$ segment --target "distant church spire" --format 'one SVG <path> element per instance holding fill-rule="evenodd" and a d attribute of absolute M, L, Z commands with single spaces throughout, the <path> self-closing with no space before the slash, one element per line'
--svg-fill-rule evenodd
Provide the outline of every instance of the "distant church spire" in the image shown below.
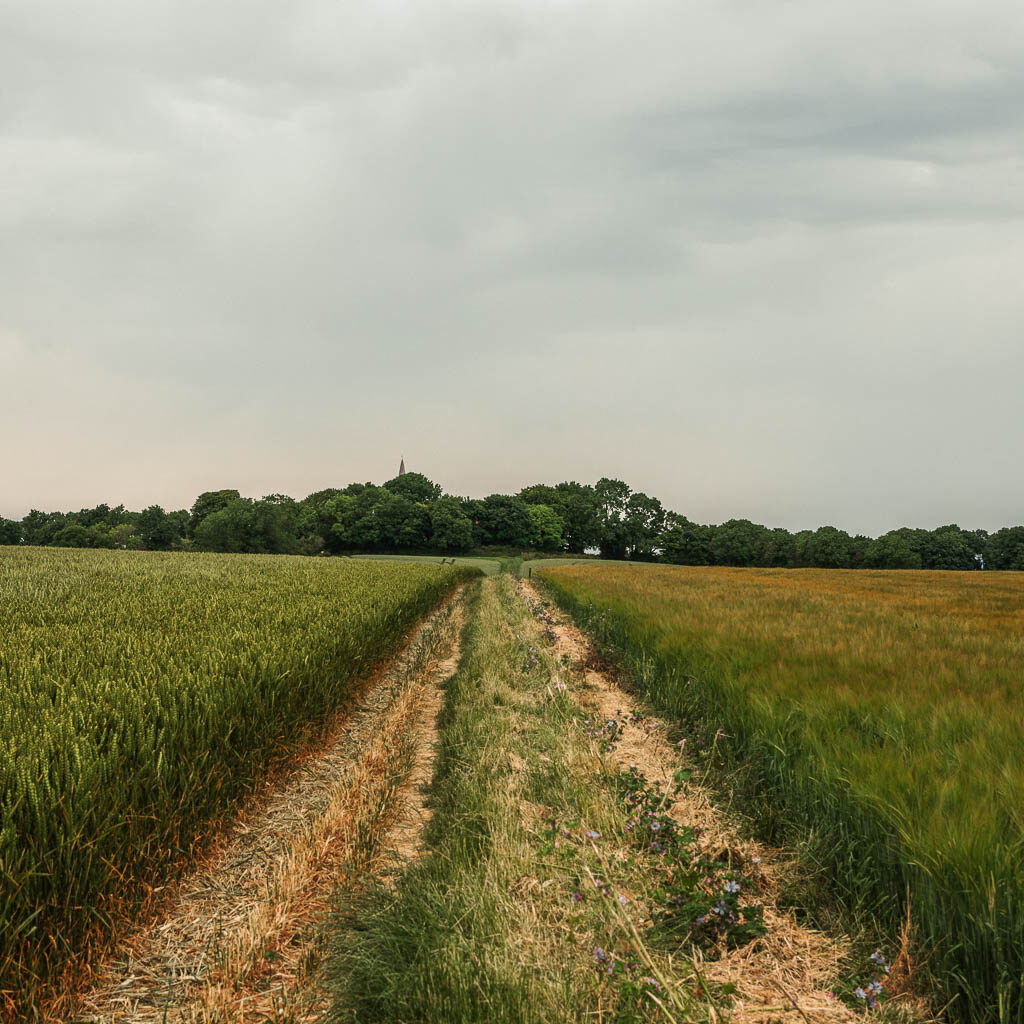
<path fill-rule="evenodd" d="M 404 454 L 401 459 L 400 464 L 398 475 L 401 476 L 406 473 L 404 462 Z"/>

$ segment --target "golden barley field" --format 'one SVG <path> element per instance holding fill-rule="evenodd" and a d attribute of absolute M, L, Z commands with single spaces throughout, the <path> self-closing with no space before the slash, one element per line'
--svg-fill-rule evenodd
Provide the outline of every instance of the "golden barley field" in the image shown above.
<path fill-rule="evenodd" d="M 796 570 L 577 566 L 549 569 L 542 574 L 553 596 L 594 632 L 610 655 L 618 659 L 656 704 L 686 723 L 722 733 L 715 749 L 773 809 L 768 827 L 800 826 L 813 835 L 841 892 L 893 924 L 908 905 L 936 981 L 954 1001 L 949 1013 L 961 1020 L 1024 1021 L 1024 573 Z"/>

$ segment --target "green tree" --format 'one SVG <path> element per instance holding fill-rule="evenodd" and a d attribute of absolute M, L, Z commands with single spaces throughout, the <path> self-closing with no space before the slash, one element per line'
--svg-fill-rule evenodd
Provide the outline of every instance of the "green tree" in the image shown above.
<path fill-rule="evenodd" d="M 850 547 L 850 568 L 859 569 L 866 567 L 867 552 L 872 542 L 871 538 L 862 534 L 857 534 L 851 538 Z"/>
<path fill-rule="evenodd" d="M 808 530 L 801 530 L 793 535 L 793 567 L 809 567 L 813 565 L 812 557 L 813 553 L 812 548 L 814 535 L 814 531 Z"/>
<path fill-rule="evenodd" d="M 793 564 L 795 556 L 795 543 L 792 534 L 784 528 L 772 528 L 762 535 L 762 548 L 758 564 L 767 567 L 787 567 Z"/>
<path fill-rule="evenodd" d="M 734 519 L 712 528 L 709 548 L 712 564 L 731 566 L 753 566 L 759 564 L 767 544 L 767 535 L 771 532 L 765 527 L 745 519 Z"/>
<path fill-rule="evenodd" d="M 50 542 L 54 546 L 80 548 L 90 548 L 95 546 L 95 536 L 91 529 L 78 523 L 72 523 L 63 527 L 54 534 Z"/>
<path fill-rule="evenodd" d="M 384 489 L 369 485 L 357 485 L 326 504 L 325 513 L 331 520 L 326 538 L 328 550 L 336 552 L 351 551 L 372 552 L 396 547 L 402 524 L 406 500 Z"/>
<path fill-rule="evenodd" d="M 234 489 L 224 489 L 222 490 L 204 492 L 198 496 L 191 508 L 188 535 L 194 537 L 201 522 L 207 517 L 226 508 L 229 504 L 240 499 L 240 492 Z"/>
<path fill-rule="evenodd" d="M 527 509 L 532 529 L 530 540 L 530 545 L 537 550 L 547 552 L 552 552 L 560 550 L 562 546 L 562 532 L 563 526 L 562 519 L 554 509 L 547 505 L 541 504 L 528 504 Z"/>
<path fill-rule="evenodd" d="M 48 513 L 33 509 L 22 519 L 22 530 L 25 544 L 42 546 L 50 544 L 53 540 L 56 533 L 69 523 L 68 518 L 62 512 Z"/>
<path fill-rule="evenodd" d="M 484 499 L 479 508 L 479 522 L 485 544 L 527 548 L 530 544 L 533 527 L 526 503 L 517 497 L 507 495 L 493 494 Z"/>
<path fill-rule="evenodd" d="M 286 495 L 272 494 L 250 504 L 250 532 L 246 550 L 253 553 L 278 554 L 288 554 L 297 552 L 298 542 L 296 531 L 296 502 Z"/>
<path fill-rule="evenodd" d="M 893 531 L 876 539 L 869 544 L 865 558 L 865 565 L 870 568 L 885 569 L 921 569 L 921 555 L 912 548 L 907 538 L 899 532 Z"/>
<path fill-rule="evenodd" d="M 989 538 L 987 557 L 987 564 L 989 568 L 1001 570 L 1024 570 L 1024 526 L 1002 528 Z"/>
<path fill-rule="evenodd" d="M 550 504 L 563 519 L 563 539 L 565 548 L 571 552 L 582 553 L 589 548 L 599 547 L 601 532 L 598 501 L 594 487 L 572 481 L 558 483 L 554 489 L 558 497 L 557 502 Z"/>
<path fill-rule="evenodd" d="M 332 550 L 337 542 L 331 536 L 331 528 L 337 520 L 337 511 L 334 505 L 335 499 L 344 496 L 340 488 L 328 488 L 312 493 L 297 503 L 296 514 L 296 530 L 302 552 L 311 554 L 318 553 L 323 549 Z"/>
<path fill-rule="evenodd" d="M 363 483 L 352 482 L 342 489 L 341 493 L 346 496 L 357 497 L 367 490 L 374 491 L 377 489 L 375 485 L 369 482 Z"/>
<path fill-rule="evenodd" d="M 977 537 L 953 523 L 933 530 L 923 538 L 922 564 L 924 568 L 950 570 L 972 570 L 976 567 L 975 556 L 977 552 Z"/>
<path fill-rule="evenodd" d="M 483 503 L 482 499 L 459 498 L 460 505 L 464 514 L 470 522 L 473 537 L 472 546 L 479 547 L 485 543 L 485 529 L 483 523 Z"/>
<path fill-rule="evenodd" d="M 343 493 L 341 489 L 337 488 L 326 488 L 319 491 L 313 492 L 305 497 L 299 504 L 314 508 L 321 507 Z"/>
<path fill-rule="evenodd" d="M 429 545 L 432 530 L 430 514 L 429 510 L 430 506 L 415 502 L 409 502 L 409 506 L 401 526 L 397 539 L 397 546 L 401 549 L 412 551 L 422 550 Z"/>
<path fill-rule="evenodd" d="M 129 523 L 134 523 L 137 514 L 127 510 L 123 504 L 120 504 L 111 508 L 104 519 L 104 522 L 112 528 Z"/>
<path fill-rule="evenodd" d="M 562 495 L 556 487 L 543 484 L 535 484 L 523 488 L 518 492 L 517 496 L 529 505 L 545 505 L 556 509 L 562 504 Z"/>
<path fill-rule="evenodd" d="M 429 504 L 428 511 L 430 519 L 431 545 L 438 550 L 447 553 L 465 552 L 474 546 L 473 525 L 464 511 L 459 499 L 451 497 L 443 497 Z"/>
<path fill-rule="evenodd" d="M 67 516 L 68 520 L 90 528 L 102 526 L 111 529 L 124 523 L 134 521 L 135 514 L 127 511 L 123 504 L 112 508 L 104 502 L 92 508 L 84 508 Z"/>
<path fill-rule="evenodd" d="M 831 526 L 824 526 L 815 530 L 808 546 L 808 552 L 811 565 L 821 568 L 849 568 L 851 564 L 852 550 L 852 538 L 844 531 Z"/>
<path fill-rule="evenodd" d="M 387 545 L 386 522 L 382 522 L 378 512 L 381 501 L 380 488 L 373 486 L 366 486 L 356 495 L 353 515 L 348 525 L 348 533 L 355 545 L 355 550 L 366 551 L 374 551 Z"/>
<path fill-rule="evenodd" d="M 401 496 L 413 502 L 424 504 L 434 501 L 441 496 L 441 487 L 430 480 L 423 474 L 414 472 L 409 472 L 385 482 L 383 487 L 393 494 Z"/>
<path fill-rule="evenodd" d="M 668 512 L 660 543 L 663 559 L 670 563 L 686 565 L 706 565 L 711 563 L 710 543 L 713 528 L 692 523 L 686 516 Z"/>
<path fill-rule="evenodd" d="M 106 522 L 100 522 L 89 528 L 90 533 L 92 536 L 92 547 L 99 548 L 110 549 L 114 547 L 112 533 L 112 529 Z"/>
<path fill-rule="evenodd" d="M 146 547 L 142 538 L 138 533 L 135 526 L 130 523 L 123 523 L 112 528 L 110 532 L 110 539 L 112 547 L 123 550 L 140 550 Z"/>
<path fill-rule="evenodd" d="M 188 510 L 184 509 L 180 509 L 167 513 L 169 528 L 173 533 L 174 538 L 173 545 L 176 548 L 180 548 L 185 542 L 190 521 L 190 514 Z"/>
<path fill-rule="evenodd" d="M 553 486 L 542 484 L 536 484 L 523 488 L 517 496 L 529 505 L 544 505 L 552 509 L 562 521 L 562 548 L 569 551 L 582 553 L 589 547 L 598 547 L 601 533 L 598 512 L 598 504 L 593 487 L 572 481 L 566 481 Z"/>
<path fill-rule="evenodd" d="M 376 520 L 378 532 L 378 544 L 385 549 L 412 549 L 425 547 L 429 536 L 430 520 L 426 506 L 382 487 L 376 494 L 371 513 Z"/>
<path fill-rule="evenodd" d="M 151 505 L 138 514 L 135 530 L 146 548 L 152 550 L 169 550 L 178 537 L 175 520 L 171 519 L 162 507 L 158 505 Z"/>
<path fill-rule="evenodd" d="M 988 532 L 982 529 L 979 529 L 966 532 L 970 545 L 975 554 L 975 569 L 981 568 L 987 565 L 989 537 Z"/>
<path fill-rule="evenodd" d="M 22 528 L 20 523 L 9 519 L 0 518 L 0 545 L 17 545 L 22 543 Z"/>
<path fill-rule="evenodd" d="M 102 523 L 108 522 L 111 511 L 110 507 L 106 504 L 100 504 L 92 508 L 86 509 L 82 509 L 70 517 L 79 524 L 86 527 L 92 527 Z"/>
<path fill-rule="evenodd" d="M 631 492 L 630 487 L 622 481 L 609 478 L 601 478 L 594 487 L 597 506 L 599 529 L 598 545 L 603 558 L 624 559 L 628 553 L 629 539 L 623 521 Z"/>
<path fill-rule="evenodd" d="M 202 515 L 194 529 L 193 537 L 196 548 L 201 551 L 232 553 L 241 553 L 247 551 L 251 529 L 251 500 L 239 497 L 216 510 Z M 190 522 L 195 522 L 195 507 Z"/>
<path fill-rule="evenodd" d="M 651 559 L 660 542 L 665 525 L 666 513 L 660 501 L 640 492 L 633 492 L 627 500 L 622 519 L 622 525 L 628 556 L 633 559 Z"/>
<path fill-rule="evenodd" d="M 349 528 L 354 516 L 356 497 L 340 493 L 336 497 L 326 502 L 318 515 L 326 550 L 334 555 L 350 550 L 354 547 L 349 532 Z"/>

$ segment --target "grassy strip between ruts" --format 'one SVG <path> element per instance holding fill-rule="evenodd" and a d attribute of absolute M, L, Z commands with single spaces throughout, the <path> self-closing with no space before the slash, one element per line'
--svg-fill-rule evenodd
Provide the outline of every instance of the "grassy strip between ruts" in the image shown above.
<path fill-rule="evenodd" d="M 343 904 L 333 973 L 337 999 L 334 1020 L 552 1022 L 594 1018 L 609 1021 L 719 1021 L 727 1018 L 731 986 L 709 982 L 693 944 L 749 941 L 761 928 L 754 883 L 723 864 L 696 863 L 692 839 L 663 813 L 668 797 L 634 774 L 621 773 L 606 750 L 613 738 L 587 729 L 571 696 L 574 675 L 545 647 L 540 630 L 508 575 L 484 581 L 467 629 L 460 669 L 448 683 L 427 855 L 412 866 L 397 890 L 383 885 Z M 704 900 L 707 934 L 679 933 L 665 900 L 674 878 L 676 898 L 691 911 Z M 793 1007 L 778 1006 L 780 1020 Z"/>

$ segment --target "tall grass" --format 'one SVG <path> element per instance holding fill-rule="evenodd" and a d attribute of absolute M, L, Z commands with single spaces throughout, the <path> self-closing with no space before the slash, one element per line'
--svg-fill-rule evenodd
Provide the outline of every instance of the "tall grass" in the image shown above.
<path fill-rule="evenodd" d="M 794 822 L 817 837 L 816 848 L 845 897 L 895 926 L 908 900 L 921 947 L 931 952 L 930 971 L 951 1004 L 948 1013 L 958 1020 L 1024 1023 L 1024 574 L 806 571 L 725 569 L 564 567 L 543 572 L 553 597 L 596 633 L 654 702 L 683 721 L 726 731 L 718 750 L 742 768 L 751 790 L 765 798 L 760 805 L 766 827 Z"/>
<path fill-rule="evenodd" d="M 77 959 L 107 931 L 112 916 L 136 907 L 144 882 L 152 882 L 204 841 L 205 825 L 251 787 L 268 765 L 322 726 L 322 717 L 348 698 L 354 684 L 468 571 L 458 568 L 293 558 L 2 548 L 0 554 L 0 915 L 0 1008 L 18 1020 L 30 1016 L 45 979 Z"/>

